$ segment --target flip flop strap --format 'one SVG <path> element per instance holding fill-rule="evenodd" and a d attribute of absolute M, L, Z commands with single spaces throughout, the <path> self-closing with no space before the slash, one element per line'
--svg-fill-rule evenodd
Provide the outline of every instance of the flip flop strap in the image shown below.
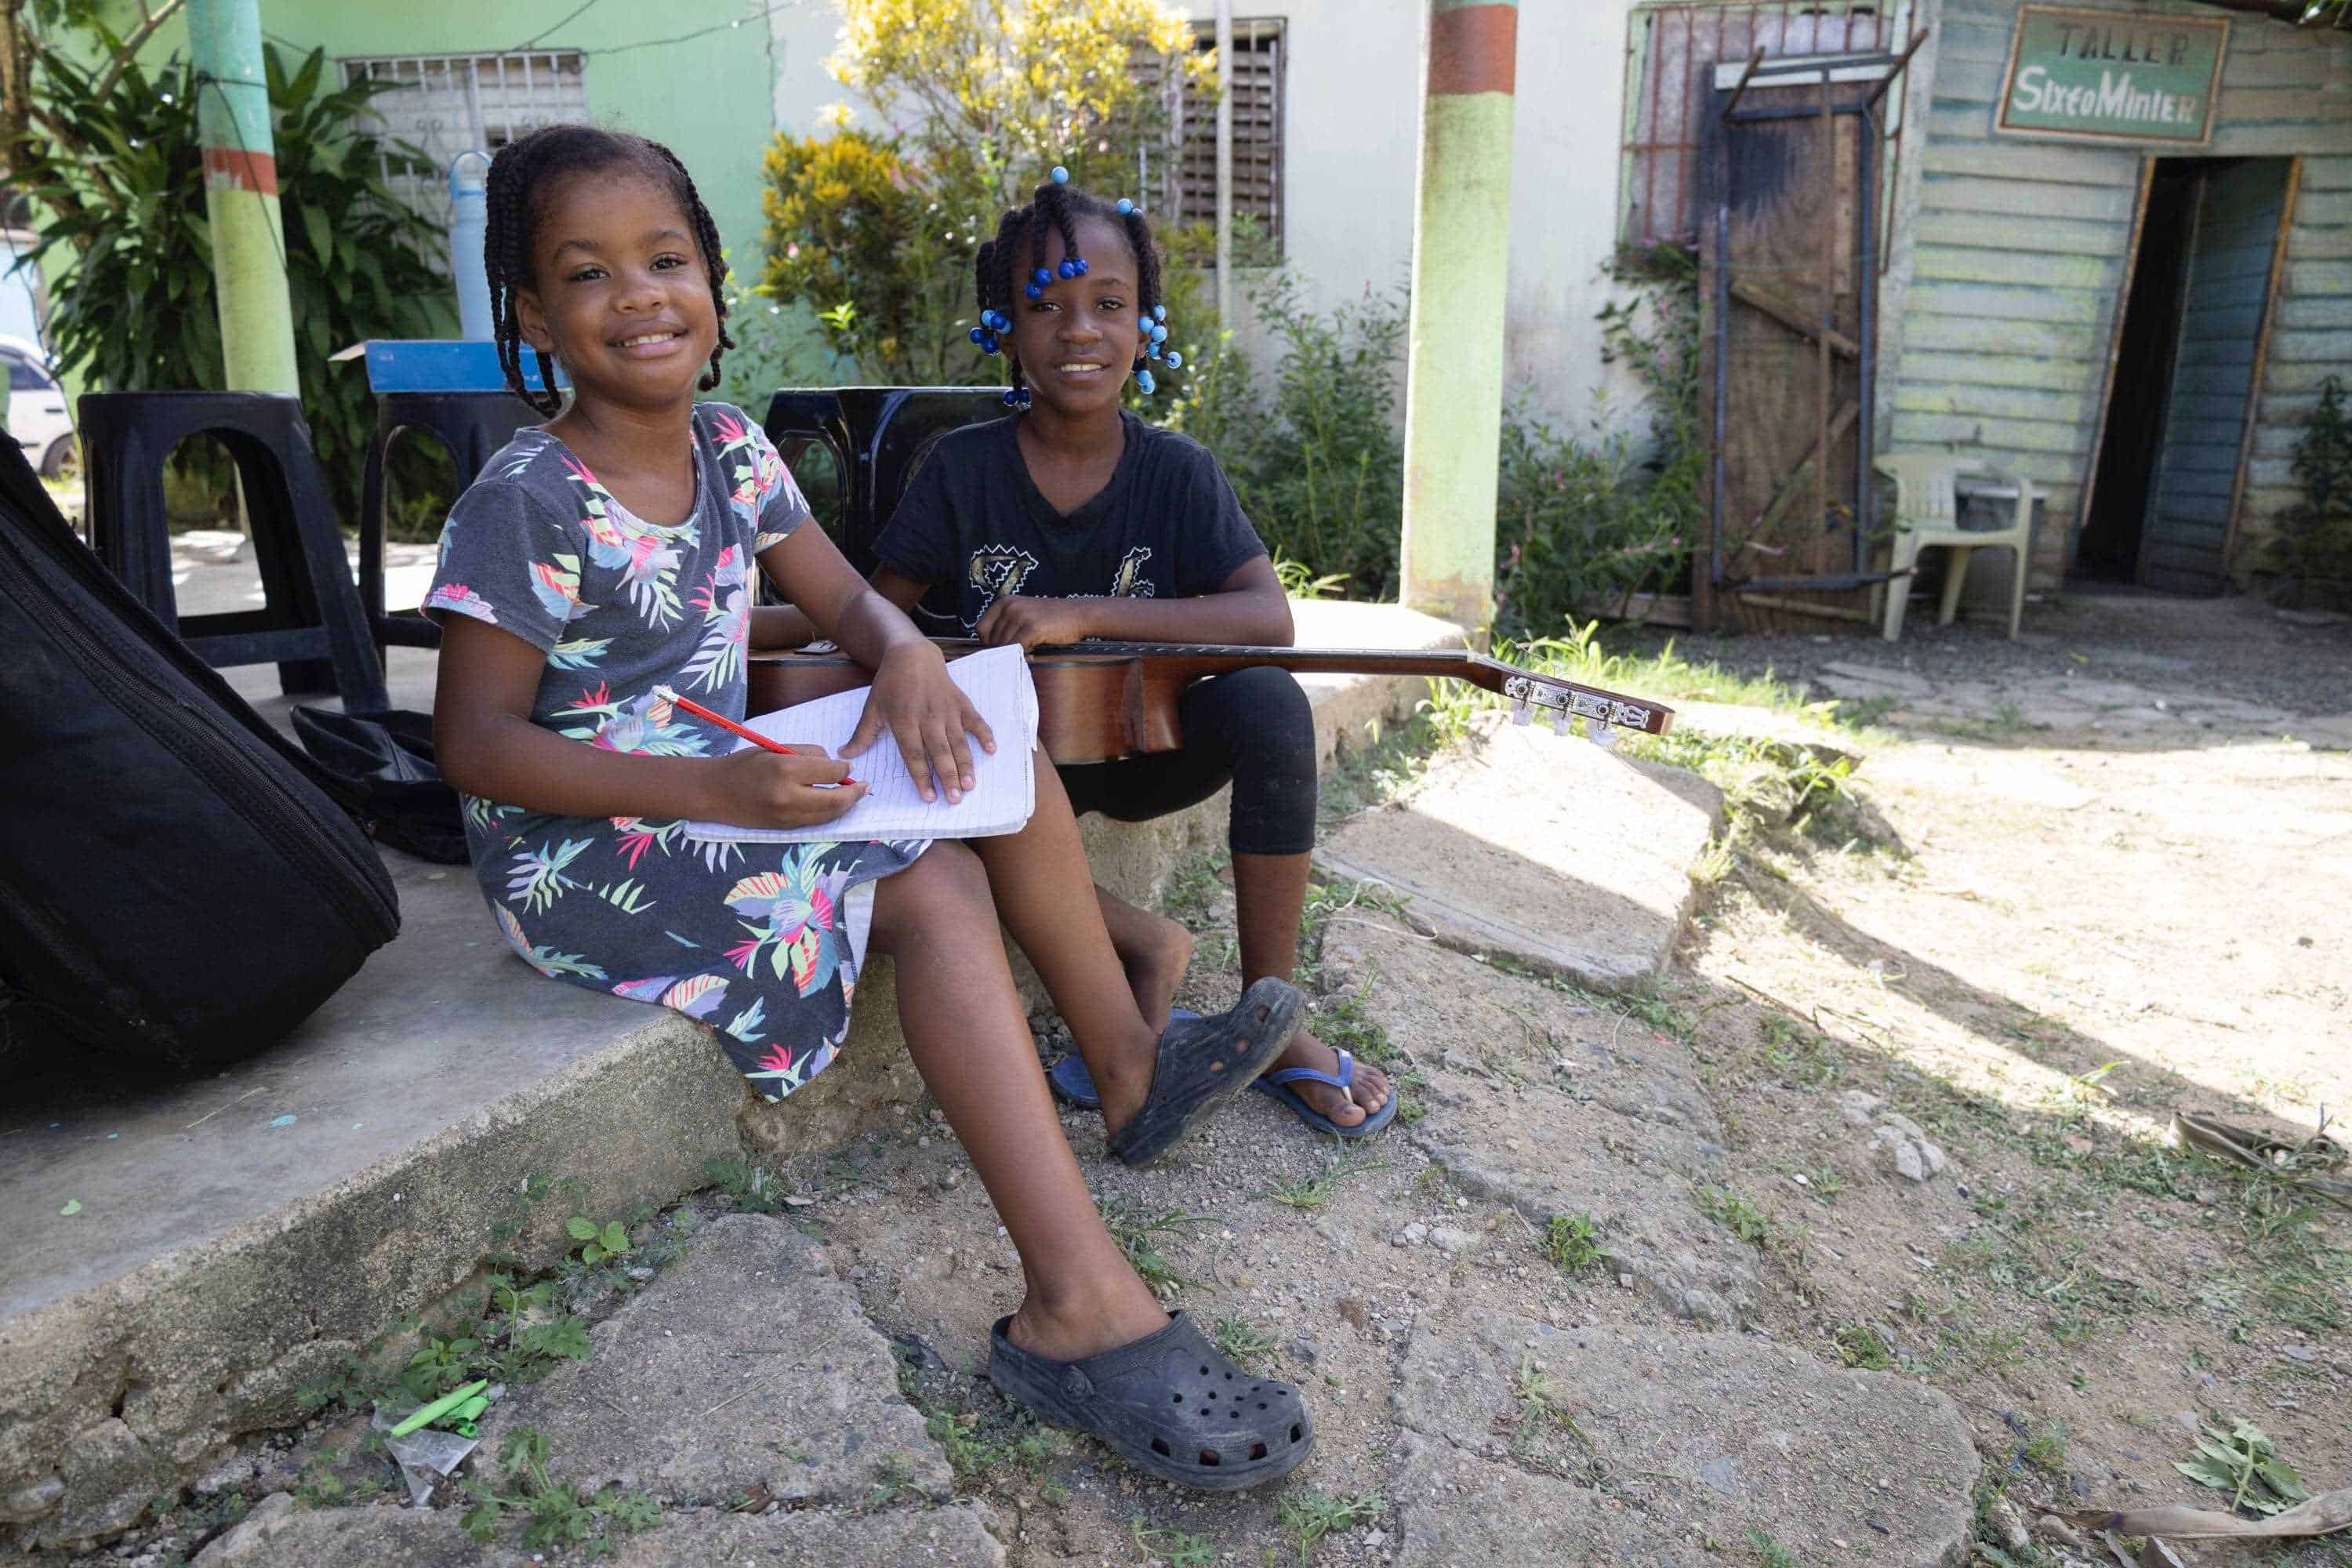
<path fill-rule="evenodd" d="M 1278 1069 L 1264 1075 L 1265 1081 L 1276 1085 L 1302 1082 L 1320 1083 L 1345 1091 L 1351 1086 L 1353 1074 L 1353 1058 L 1348 1050 L 1341 1048 L 1337 1051 L 1339 1070 L 1336 1076 L 1315 1068 L 1295 1068 Z"/>

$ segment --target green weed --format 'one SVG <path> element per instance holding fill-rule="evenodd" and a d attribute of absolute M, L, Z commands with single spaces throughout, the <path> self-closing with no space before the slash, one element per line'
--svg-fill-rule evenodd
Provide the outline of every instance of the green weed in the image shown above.
<path fill-rule="evenodd" d="M 1165 1564 L 1167 1568 L 1213 1568 L 1220 1556 L 1212 1539 L 1171 1528 L 1148 1527 L 1139 1516 L 1131 1521 L 1130 1540 L 1139 1552 Z"/>
<path fill-rule="evenodd" d="M 543 1434 L 527 1426 L 511 1431 L 502 1445 L 503 1482 L 478 1473 L 465 1484 L 475 1505 L 463 1516 L 462 1526 L 478 1542 L 492 1542 L 509 1515 L 525 1520 L 520 1545 L 526 1551 L 575 1546 L 599 1556 L 611 1550 L 614 1528 L 626 1534 L 650 1528 L 660 1521 L 661 1505 L 645 1492 L 625 1493 L 616 1485 L 584 1497 L 577 1488 L 554 1484 L 547 1474 L 548 1443 Z"/>
<path fill-rule="evenodd" d="M 1358 1151 L 1359 1146 L 1342 1143 L 1328 1155 L 1319 1173 L 1306 1178 L 1276 1178 L 1265 1195 L 1286 1205 L 1305 1210 L 1320 1209 L 1327 1205 L 1339 1185 L 1349 1178 L 1386 1168 L 1386 1162 L 1371 1159 Z"/>
<path fill-rule="evenodd" d="M 1749 1542 L 1756 1553 L 1758 1561 L 1768 1568 L 1799 1568 L 1799 1560 L 1790 1549 L 1780 1544 L 1769 1533 L 1759 1528 L 1750 1527 L 1748 1533 Z"/>
<path fill-rule="evenodd" d="M 1263 1364 L 1276 1351 L 1277 1343 L 1276 1337 L 1238 1318 L 1226 1316 L 1217 1319 L 1214 1329 L 1214 1338 L 1219 1351 L 1235 1363 L 1254 1372 L 1262 1370 Z"/>
<path fill-rule="evenodd" d="M 1858 1322 L 1840 1326 L 1832 1336 L 1833 1344 L 1845 1365 L 1864 1370 L 1886 1370 L 1895 1364 L 1891 1350 L 1874 1330 Z"/>
<path fill-rule="evenodd" d="M 1212 1222 L 1206 1216 L 1191 1215 L 1177 1210 L 1152 1214 L 1121 1194 L 1107 1196 L 1099 1206 L 1103 1221 L 1138 1274 L 1153 1291 L 1166 1297 L 1190 1282 L 1159 1249 L 1155 1237 L 1180 1235 Z"/>
<path fill-rule="evenodd" d="M 1744 1242 L 1761 1247 L 1772 1238 L 1773 1227 L 1770 1220 L 1746 1197 L 1725 1187 L 1708 1185 L 1696 1188 L 1696 1201 L 1701 1212 Z"/>
<path fill-rule="evenodd" d="M 1308 1562 L 1315 1545 L 1327 1535 L 1364 1526 L 1377 1521 L 1385 1511 L 1385 1502 L 1377 1491 L 1370 1490 L 1356 1495 L 1333 1497 L 1313 1489 L 1286 1492 L 1276 1500 L 1276 1523 L 1295 1537 L 1298 1562 Z"/>
<path fill-rule="evenodd" d="M 1600 1266 L 1610 1256 L 1590 1215 L 1557 1215 L 1550 1219 L 1543 1244 L 1544 1254 L 1564 1272 L 1573 1276 Z"/>

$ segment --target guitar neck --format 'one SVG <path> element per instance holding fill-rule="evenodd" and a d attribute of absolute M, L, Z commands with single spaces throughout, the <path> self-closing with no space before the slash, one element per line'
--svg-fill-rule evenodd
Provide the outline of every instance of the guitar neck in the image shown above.
<path fill-rule="evenodd" d="M 1662 736 L 1672 728 L 1672 709 L 1549 675 L 1534 675 L 1473 652 L 1458 649 L 1349 649 L 1091 641 L 1034 651 L 1043 657 L 1165 659 L 1203 675 L 1255 666 L 1274 666 L 1297 673 L 1333 673 L 1464 679 L 1524 705 L 1559 710 Z"/>

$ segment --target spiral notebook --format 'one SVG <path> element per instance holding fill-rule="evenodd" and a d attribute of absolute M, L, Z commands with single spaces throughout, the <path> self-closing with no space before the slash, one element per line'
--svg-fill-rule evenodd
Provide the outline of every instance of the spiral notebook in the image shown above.
<path fill-rule="evenodd" d="M 1038 722 L 1038 700 L 1024 654 L 1018 646 L 988 649 L 949 661 L 947 672 L 988 722 L 998 749 L 992 754 L 971 742 L 974 786 L 951 805 L 942 794 L 928 804 L 921 797 L 895 742 L 887 733 L 859 756 L 848 759 L 851 777 L 870 786 L 865 798 L 841 817 L 796 830 L 753 828 L 710 822 L 690 822 L 685 835 L 694 840 L 770 843 L 980 837 L 1019 832 L 1035 809 L 1034 749 Z M 749 719 L 745 726 L 779 742 L 820 745 L 831 755 L 848 742 L 865 709 L 870 688 L 861 688 Z"/>

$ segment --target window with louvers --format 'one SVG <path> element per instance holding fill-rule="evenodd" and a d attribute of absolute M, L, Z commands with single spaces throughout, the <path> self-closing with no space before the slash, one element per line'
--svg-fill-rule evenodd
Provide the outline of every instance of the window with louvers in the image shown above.
<path fill-rule="evenodd" d="M 346 84 L 365 79 L 391 82 L 395 89 L 378 94 L 372 102 L 381 134 L 418 148 L 436 172 L 429 176 L 385 172 L 386 184 L 403 202 L 436 224 L 446 226 L 451 216 L 445 174 L 453 158 L 468 149 L 490 153 L 546 124 L 587 122 L 591 118 L 584 80 L 585 55 L 574 50 L 542 50 L 506 54 L 346 58 L 339 61 Z"/>
<path fill-rule="evenodd" d="M 1232 25 L 1233 213 L 1255 225 L 1273 259 L 1281 254 L 1284 221 L 1284 98 L 1286 62 L 1284 26 L 1280 19 L 1234 19 Z M 1198 89 L 1179 74 L 1178 86 L 1165 90 L 1169 132 L 1167 146 L 1145 156 L 1142 184 L 1157 193 L 1156 220 L 1185 224 L 1214 222 L 1216 205 L 1216 110 L 1213 79 Z M 1203 56 L 1214 53 L 1214 25 L 1196 23 L 1193 48 Z M 1138 73 L 1151 82 L 1163 82 L 1168 75 L 1156 57 L 1138 59 Z"/>

